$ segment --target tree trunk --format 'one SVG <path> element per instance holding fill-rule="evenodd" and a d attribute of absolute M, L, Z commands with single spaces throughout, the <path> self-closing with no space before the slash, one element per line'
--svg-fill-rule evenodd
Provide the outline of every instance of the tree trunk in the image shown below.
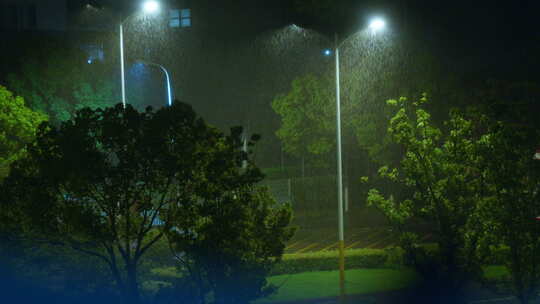
<path fill-rule="evenodd" d="M 302 171 L 302 178 L 305 178 L 305 157 L 302 157 L 301 169 Z"/>
<path fill-rule="evenodd" d="M 137 261 L 127 262 L 126 269 L 127 275 L 126 279 L 125 288 L 125 296 L 127 303 L 132 304 L 140 304 L 140 296 L 137 279 L 137 269 L 136 267 Z"/>

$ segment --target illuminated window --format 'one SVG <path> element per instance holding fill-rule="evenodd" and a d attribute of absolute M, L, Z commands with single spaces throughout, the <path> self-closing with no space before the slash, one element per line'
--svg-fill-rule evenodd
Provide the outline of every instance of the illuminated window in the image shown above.
<path fill-rule="evenodd" d="M 172 27 L 191 27 L 191 10 L 189 9 L 171 9 L 169 12 L 169 26 Z"/>
<path fill-rule="evenodd" d="M 176 9 L 171 9 L 169 12 L 169 26 L 172 27 L 179 27 L 180 25 L 180 11 Z"/>
<path fill-rule="evenodd" d="M 181 12 L 180 20 L 181 22 L 181 27 L 191 27 L 191 10 L 189 9 L 182 9 Z"/>

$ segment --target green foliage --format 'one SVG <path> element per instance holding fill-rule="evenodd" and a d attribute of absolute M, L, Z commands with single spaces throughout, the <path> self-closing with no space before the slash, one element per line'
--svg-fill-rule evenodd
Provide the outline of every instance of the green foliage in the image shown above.
<path fill-rule="evenodd" d="M 512 125 L 496 122 L 489 125 L 487 134 L 483 136 L 478 147 L 478 152 L 483 175 L 486 185 L 484 192 L 487 198 L 482 206 L 482 212 L 483 226 L 486 239 L 484 245 L 489 253 L 496 246 L 504 245 L 508 250 L 503 263 L 508 269 L 510 274 L 509 287 L 522 303 L 528 303 L 536 298 L 540 289 L 540 228 L 539 223 L 535 219 L 540 213 L 540 195 L 538 190 L 540 186 L 540 161 L 534 160 L 532 156 L 540 141 L 540 137 L 536 128 L 525 125 Z"/>
<path fill-rule="evenodd" d="M 431 106 L 427 103 L 426 108 L 434 117 L 436 121 L 442 120 L 450 107 L 457 106 L 462 102 L 463 88 L 456 79 L 456 75 L 447 71 L 437 54 L 435 48 L 426 44 L 425 40 L 405 33 L 394 35 L 388 32 L 383 35 L 370 35 L 364 31 L 358 33 L 346 41 L 341 48 L 342 54 L 341 59 L 342 115 L 344 134 L 350 131 L 358 146 L 367 152 L 371 160 L 379 165 L 388 164 L 397 165 L 401 151 L 389 133 L 387 123 L 395 114 L 393 107 L 383 102 L 395 96 L 417 96 L 426 91 L 435 101 Z"/>
<path fill-rule="evenodd" d="M 262 177 L 255 167 L 248 167 L 245 172 L 239 171 L 232 155 L 219 158 L 221 162 L 212 164 L 214 171 L 205 178 L 205 187 L 199 190 L 197 204 L 181 205 L 176 211 L 176 228 L 167 234 L 174 250 L 178 253 L 176 257 L 179 262 L 179 268 L 184 275 L 175 284 L 173 300 L 182 302 L 215 303 L 248 303 L 253 300 L 267 295 L 274 291 L 274 286 L 269 285 L 266 278 L 273 266 L 280 261 L 287 241 L 292 237 L 293 229 L 288 227 L 291 220 L 291 208 L 286 205 L 279 206 L 265 188 L 256 186 Z"/>
<path fill-rule="evenodd" d="M 347 37 L 340 47 L 341 120 L 343 147 L 347 149 L 343 155 L 357 155 L 366 153 L 371 161 L 379 165 L 386 164 L 396 165 L 399 161 L 400 149 L 388 132 L 387 122 L 393 115 L 393 107 L 383 102 L 397 95 L 415 96 L 427 92 L 437 100 L 436 104 L 426 106 L 437 121 L 446 115 L 449 108 L 464 103 L 463 90 L 456 75 L 445 71 L 434 50 L 423 41 L 408 35 L 397 37 L 387 33 L 383 35 L 370 35 L 365 31 L 360 31 Z M 328 164 L 330 160 L 320 157 L 335 148 L 335 98 L 334 65 L 326 65 L 321 76 L 306 75 L 293 80 L 292 87 L 288 94 L 276 97 L 273 104 L 274 111 L 281 116 L 282 122 L 278 135 L 285 146 L 293 146 L 284 150 L 296 157 L 310 155 Z M 325 1 L 315 5 L 310 1 L 298 1 L 301 7 L 319 9 L 328 5 Z M 314 139 L 302 140 L 306 133 Z M 287 107 L 277 107 L 276 103 L 290 105 Z"/>
<path fill-rule="evenodd" d="M 292 254 L 285 254 L 282 261 L 275 265 L 270 275 L 290 274 L 306 272 L 337 270 L 339 265 L 338 260 L 339 256 L 337 251 L 325 251 L 321 252 Z M 379 249 L 355 249 L 346 251 L 345 262 L 347 269 L 368 268 L 383 268 L 391 266 L 387 263 L 388 257 L 386 251 Z"/>
<path fill-rule="evenodd" d="M 537 101 L 540 94 L 540 85 L 537 83 L 526 81 L 519 82 L 511 81 L 495 80 L 491 79 L 484 82 L 479 88 L 474 91 L 474 96 L 484 111 L 490 114 L 495 120 L 508 123 L 526 125 L 536 129 L 540 128 L 540 123 L 536 118 L 535 114 L 540 110 L 540 105 Z"/>
<path fill-rule="evenodd" d="M 27 53 L 22 61 L 19 71 L 8 75 L 8 84 L 18 95 L 23 96 L 30 108 L 47 114 L 51 122 L 55 124 L 68 120 L 75 111 L 87 107 L 94 108 L 112 106 L 116 103 L 112 88 L 112 82 L 106 77 L 107 63 L 101 63 L 97 62 L 91 65 L 87 64 L 84 52 L 71 47 L 59 46 L 53 41 L 45 42 L 38 48 L 33 49 Z"/>
<path fill-rule="evenodd" d="M 379 171 L 379 176 L 410 188 L 410 194 L 403 198 L 386 197 L 374 188 L 369 192 L 368 202 L 382 211 L 399 232 L 402 247 L 405 251 L 405 262 L 414 265 L 419 272 L 432 280 L 444 280 L 446 286 L 457 288 L 469 278 L 482 279 L 481 264 L 502 263 L 509 269 L 510 277 L 507 282 L 521 303 L 527 303 L 535 298 L 540 288 L 540 261 L 538 257 L 540 228 L 534 219 L 540 212 L 539 186 L 540 182 L 540 163 L 532 158 L 540 139 L 538 132 L 535 128 L 520 122 L 520 116 L 509 112 L 505 121 L 495 121 L 475 110 L 469 110 L 469 117 L 452 110 L 444 131 L 432 125 L 429 112 L 423 107 L 427 100 L 425 95 L 420 100 L 410 103 L 405 97 L 387 103 L 399 109 L 390 121 L 389 132 L 404 149 L 404 155 L 399 168 L 391 170 L 383 166 Z M 430 251 L 418 246 L 418 237 L 410 228 L 411 221 L 425 218 L 435 227 L 437 251 Z"/>
<path fill-rule="evenodd" d="M 414 265 L 417 270 L 429 280 L 440 283 L 451 290 L 460 288 L 467 279 L 478 275 L 479 269 L 474 245 L 480 238 L 475 213 L 482 198 L 480 194 L 481 182 L 477 169 L 477 155 L 474 149 L 477 139 L 474 134 L 473 123 L 454 111 L 446 124 L 447 133 L 432 125 L 429 113 L 423 108 L 428 99 L 425 93 L 418 101 L 410 102 L 403 97 L 398 100 L 392 100 L 387 103 L 397 108 L 396 114 L 390 121 L 388 131 L 396 142 L 404 147 L 404 154 L 399 168 L 389 169 L 383 166 L 379 171 L 379 175 L 393 182 L 408 187 L 410 195 L 403 198 L 385 197 L 376 188 L 369 191 L 368 204 L 376 207 L 383 212 L 399 233 L 401 246 L 405 251 L 406 263 Z M 410 227 L 409 223 L 422 218 L 426 219 L 433 225 L 439 252 L 433 254 L 418 246 L 418 237 Z"/>
<path fill-rule="evenodd" d="M 283 147 L 286 152 L 297 157 L 308 157 L 316 160 L 333 150 L 335 145 L 335 106 L 329 85 L 329 80 L 308 74 L 308 75 L 293 80 L 291 89 L 287 94 L 276 97 L 272 103 L 272 107 L 276 113 L 281 116 L 282 124 L 276 134 L 283 143 Z"/>
<path fill-rule="evenodd" d="M 318 271 L 323 271 L 338 270 L 338 251 L 327 251 L 311 252 L 292 254 L 284 254 L 283 259 L 274 265 L 269 275 L 273 276 L 279 275 Z M 351 249 L 346 251 L 345 258 L 345 262 L 347 269 L 375 268 L 399 268 L 405 265 L 405 253 L 401 247 L 389 247 L 384 249 Z M 490 265 L 501 265 L 506 261 L 509 253 L 508 248 L 493 248 L 486 262 Z M 154 268 L 152 272 L 157 280 L 168 280 L 182 276 L 175 267 Z M 432 256 L 437 254 L 438 250 L 436 245 L 420 244 L 428 254 Z"/>
<path fill-rule="evenodd" d="M 23 97 L 15 96 L 3 86 L 0 86 L 0 182 L 8 175 L 10 164 L 25 154 L 25 145 L 33 141 L 38 125 L 42 122 L 46 120 L 46 116 L 42 114 L 33 111 L 25 105 Z"/>
<path fill-rule="evenodd" d="M 195 217 L 181 218 L 182 214 L 190 215 L 200 198 L 212 197 L 219 185 L 234 191 L 236 184 L 259 177 L 256 168 L 240 174 L 240 164 L 246 156 L 241 150 L 240 130 L 236 130 L 230 137 L 205 124 L 188 105 L 178 102 L 171 107 L 139 113 L 130 106 L 125 108 L 120 104 L 115 107 L 95 110 L 84 108 L 58 128 L 50 125 L 41 125 L 35 143 L 28 148 L 28 156 L 15 163 L 12 172 L 2 185 L 1 212 L 25 238 L 61 245 L 97 258 L 108 267 L 118 289 L 133 302 L 139 302 L 138 267 L 148 250 L 174 227 L 181 227 Z M 203 208 L 199 218 L 208 210 Z M 163 224 L 156 226 L 159 219 Z"/>

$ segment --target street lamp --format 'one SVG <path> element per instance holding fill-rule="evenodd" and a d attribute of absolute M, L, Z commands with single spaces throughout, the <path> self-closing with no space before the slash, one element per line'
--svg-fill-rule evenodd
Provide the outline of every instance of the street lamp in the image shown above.
<path fill-rule="evenodd" d="M 154 13 L 158 11 L 159 9 L 159 3 L 156 1 L 145 1 L 143 4 L 143 11 L 147 13 Z"/>
<path fill-rule="evenodd" d="M 339 262 L 340 284 L 340 295 L 343 300 L 345 294 L 344 251 L 344 230 L 343 207 L 343 191 L 342 168 L 342 154 L 341 131 L 341 117 L 340 94 L 340 81 L 339 58 L 339 48 L 342 44 L 355 35 L 355 33 L 339 43 L 337 32 L 335 35 L 335 67 L 336 89 L 336 125 L 337 147 L 337 169 L 338 211 L 339 239 Z M 385 23 L 382 19 L 378 18 L 372 20 L 369 25 L 369 29 L 375 32 L 384 28 Z"/>
<path fill-rule="evenodd" d="M 123 20 L 119 24 L 119 30 L 120 50 L 121 72 L 121 84 L 122 102 L 124 109 L 126 106 L 125 78 L 124 55 L 123 29 L 123 23 L 127 21 L 131 16 L 129 16 Z M 149 0 L 143 3 L 143 12 L 148 13 L 156 13 L 159 9 L 159 4 L 157 1 Z"/>
<path fill-rule="evenodd" d="M 172 104 L 172 95 L 171 90 L 170 77 L 168 72 L 165 67 L 159 64 L 142 60 L 138 60 L 140 63 L 153 66 L 160 68 L 164 73 L 166 77 L 167 84 L 168 104 L 170 107 Z"/>
<path fill-rule="evenodd" d="M 372 31 L 377 31 L 382 30 L 385 26 L 385 22 L 383 19 L 379 18 L 375 18 L 370 22 L 369 27 Z"/>

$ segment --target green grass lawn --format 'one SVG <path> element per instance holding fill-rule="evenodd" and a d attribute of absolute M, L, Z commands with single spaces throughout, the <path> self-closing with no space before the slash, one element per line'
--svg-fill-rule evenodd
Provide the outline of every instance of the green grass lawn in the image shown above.
<path fill-rule="evenodd" d="M 285 301 L 289 301 L 339 296 L 339 271 L 322 271 L 320 272 L 309 272 L 290 275 L 282 275 L 270 277 L 268 281 L 280 287 L 277 293 L 268 298 L 260 300 L 254 303 L 267 303 Z M 419 281 L 418 275 L 412 269 L 356 269 L 346 271 L 346 294 L 365 294 L 395 290 L 408 287 L 413 285 Z"/>
<path fill-rule="evenodd" d="M 255 304 L 265 304 L 269 303 L 322 298 L 339 296 L 339 271 L 318 271 L 316 272 L 305 272 L 301 273 L 272 276 L 268 278 L 269 282 L 279 287 L 278 291 L 273 295 L 267 298 L 256 301 Z M 409 268 L 401 268 L 397 269 L 385 268 L 376 268 L 372 269 L 352 269 L 346 271 L 346 293 L 350 295 L 357 295 L 383 292 L 401 289 L 413 286 L 420 282 L 420 277 L 415 271 Z M 483 268 L 488 279 L 501 279 L 509 274 L 505 266 L 494 265 Z M 152 273 L 166 278 L 177 277 L 178 275 L 173 267 L 155 268 Z M 145 289 L 155 291 L 159 289 L 158 285 L 168 285 L 168 283 L 157 281 L 149 281 L 144 284 Z"/>
<path fill-rule="evenodd" d="M 339 271 L 322 271 L 320 272 L 308 272 L 290 275 L 282 275 L 270 277 L 268 281 L 280 287 L 276 294 L 268 298 L 259 300 L 255 303 L 262 304 L 276 302 L 329 297 L 335 297 L 339 296 Z M 382 292 L 401 289 L 413 286 L 421 280 L 415 270 L 403 268 L 404 269 L 356 269 L 346 271 L 346 293 L 356 295 Z M 494 265 L 485 267 L 486 276 L 491 279 L 498 279 L 507 276 L 508 272 L 505 266 Z"/>
<path fill-rule="evenodd" d="M 488 266 L 484 267 L 484 273 L 488 279 L 502 279 L 509 275 L 509 273 L 506 267 L 507 266 L 497 265 L 490 265 L 492 266 Z"/>

